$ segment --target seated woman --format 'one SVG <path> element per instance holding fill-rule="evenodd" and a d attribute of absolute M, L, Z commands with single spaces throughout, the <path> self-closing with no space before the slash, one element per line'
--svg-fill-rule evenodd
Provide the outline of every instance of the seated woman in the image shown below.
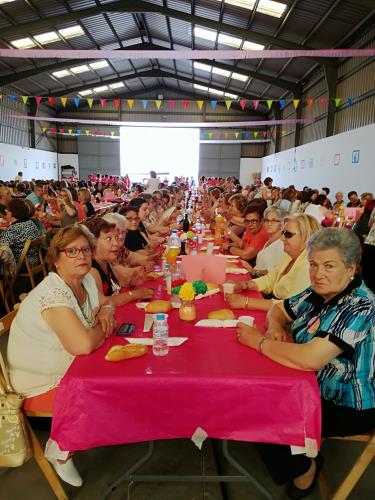
<path fill-rule="evenodd" d="M 79 222 L 83 221 L 86 217 L 85 211 L 82 204 L 80 203 L 78 193 L 76 188 L 70 186 L 69 191 L 70 193 L 72 198 L 72 202 L 77 211 L 78 222 Z"/>
<path fill-rule="evenodd" d="M 272 206 L 265 210 L 264 215 L 263 223 L 268 235 L 268 239 L 263 248 L 257 254 L 255 267 L 250 266 L 247 262 L 244 261 L 244 267 L 249 270 L 250 274 L 255 278 L 265 275 L 271 270 L 279 265 L 284 257 L 284 245 L 281 236 L 281 224 L 286 212 L 283 209 Z"/>
<path fill-rule="evenodd" d="M 263 276 L 248 282 L 244 281 L 240 282 L 235 285 L 234 291 L 245 290 L 254 290 L 262 292 L 268 295 L 272 294 L 273 299 L 259 299 L 246 297 L 238 294 L 230 294 L 226 296 L 231 308 L 268 310 L 272 308 L 272 304 L 293 296 L 305 289 L 310 285 L 309 271 L 309 265 L 307 257 L 306 243 L 312 234 L 319 230 L 320 226 L 314 217 L 302 214 L 298 214 L 293 216 L 289 216 L 284 219 L 283 229 L 281 232 L 284 248 L 285 255 L 279 266 L 273 269 Z"/>
<path fill-rule="evenodd" d="M 105 296 L 110 297 L 110 303 L 115 306 L 124 305 L 134 300 L 151 298 L 153 294 L 153 290 L 148 288 L 137 289 L 121 293 L 121 284 L 112 268 L 111 263 L 116 262 L 120 246 L 115 224 L 111 224 L 101 218 L 97 218 L 87 222 L 86 225 L 96 238 L 96 246 L 92 262 L 92 267 L 90 272 L 94 278 L 99 288 Z"/>
<path fill-rule="evenodd" d="M 78 212 L 76 207 L 74 206 L 72 196 L 68 188 L 63 188 L 60 192 L 60 198 L 58 198 L 58 202 L 60 213 L 60 226 L 64 227 L 75 224 L 78 220 Z"/>
<path fill-rule="evenodd" d="M 337 217 L 332 211 L 328 209 L 325 205 L 327 201 L 327 196 L 323 195 L 324 194 L 320 194 L 307 205 L 304 211 L 305 214 L 313 216 L 321 225 L 324 219 L 333 219 Z"/>
<path fill-rule="evenodd" d="M 230 229 L 226 231 L 226 235 L 231 241 L 223 247 L 227 249 L 232 255 L 237 255 L 251 264 L 255 264 L 255 260 L 258 252 L 263 248 L 268 239 L 268 235 L 263 225 L 263 214 L 264 210 L 252 202 L 245 210 L 244 215 L 244 222 L 246 229 L 241 238 L 240 238 Z"/>
<path fill-rule="evenodd" d="M 127 233 L 125 237 L 125 246 L 129 251 L 134 252 L 139 252 L 152 258 L 156 258 L 157 254 L 150 245 L 147 236 L 139 230 L 140 217 L 139 216 L 139 207 L 127 206 L 120 210 L 120 214 L 124 215 L 127 221 L 128 227 Z"/>
<path fill-rule="evenodd" d="M 112 306 L 107 307 L 107 300 L 98 289 L 94 280 L 89 273 L 91 266 L 91 257 L 94 247 L 94 237 L 83 225 L 62 228 L 52 240 L 48 252 L 48 258 L 50 273 L 39 285 L 30 292 L 22 303 L 10 329 L 7 355 L 10 371 L 11 382 L 15 390 L 27 398 L 23 404 L 26 409 L 31 410 L 36 407 L 41 411 L 52 412 L 56 388 L 72 362 L 75 356 L 88 354 L 99 347 L 110 334 L 115 326 Z M 81 486 L 82 480 L 67 452 L 61 451 L 56 442 L 49 440 L 46 446 L 46 456 L 54 466 L 58 475 L 72 486 Z"/>
<path fill-rule="evenodd" d="M 375 360 L 375 298 L 362 282 L 357 272 L 361 256 L 360 243 L 354 233 L 342 228 L 325 228 L 311 236 L 307 244 L 311 287 L 292 297 L 274 306 L 268 315 L 268 330 L 265 337 L 255 328 L 239 323 L 237 330 L 237 339 L 243 344 L 260 352 L 265 356 L 283 365 L 297 369 L 316 372 L 322 398 L 322 436 L 346 436 L 365 433 L 373 429 L 375 420 L 374 368 Z M 287 493 L 290 498 L 302 498 L 308 495 L 313 488 L 322 466 L 322 459 L 320 455 L 314 460 L 303 455 L 291 455 L 289 446 L 266 444 L 258 444 L 259 450 L 276 484 L 290 483 Z M 293 342 L 285 342 L 291 334 Z"/>
<path fill-rule="evenodd" d="M 95 210 L 91 202 L 91 196 L 90 192 L 88 188 L 83 187 L 78 189 L 78 198 L 81 205 L 84 213 L 87 218 L 91 217 L 95 215 Z"/>
<path fill-rule="evenodd" d="M 0 236 L 0 242 L 6 242 L 12 251 L 16 262 L 18 262 L 26 241 L 36 239 L 41 236 L 41 232 L 30 218 L 29 206 L 24 199 L 18 199 L 14 198 L 8 203 L 6 219 L 11 225 L 5 229 Z M 39 264 L 38 249 L 39 248 L 35 247 L 30 250 L 29 255 L 30 263 L 32 267 Z"/>
<path fill-rule="evenodd" d="M 241 194 L 234 194 L 229 199 L 228 230 L 233 231 L 233 233 L 240 237 L 241 237 L 245 230 L 244 213 L 248 203 L 247 198 Z"/>
<path fill-rule="evenodd" d="M 144 224 L 149 214 L 149 202 L 141 196 L 131 200 L 128 206 L 138 209 L 138 213 L 139 219 L 138 229 L 147 242 L 150 247 L 153 248 L 157 247 L 160 243 L 164 242 L 164 238 L 160 237 L 155 234 L 149 234 Z"/>

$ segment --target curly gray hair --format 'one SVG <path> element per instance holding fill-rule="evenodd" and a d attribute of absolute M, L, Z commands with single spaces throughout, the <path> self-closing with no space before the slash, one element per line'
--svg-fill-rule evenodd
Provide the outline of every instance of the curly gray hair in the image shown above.
<path fill-rule="evenodd" d="M 307 249 L 309 254 L 312 251 L 320 251 L 334 248 L 337 250 L 341 257 L 344 264 L 347 268 L 353 264 L 359 265 L 361 258 L 361 249 L 360 242 L 356 234 L 351 231 L 344 228 L 323 228 L 311 236 L 307 243 Z"/>

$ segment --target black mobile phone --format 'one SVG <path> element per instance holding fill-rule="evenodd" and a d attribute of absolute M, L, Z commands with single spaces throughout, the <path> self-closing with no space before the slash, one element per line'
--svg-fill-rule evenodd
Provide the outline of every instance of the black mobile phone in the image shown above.
<path fill-rule="evenodd" d="M 115 335 L 120 336 L 131 336 L 133 333 L 135 329 L 136 325 L 133 323 L 122 323 L 119 328 L 116 330 Z"/>

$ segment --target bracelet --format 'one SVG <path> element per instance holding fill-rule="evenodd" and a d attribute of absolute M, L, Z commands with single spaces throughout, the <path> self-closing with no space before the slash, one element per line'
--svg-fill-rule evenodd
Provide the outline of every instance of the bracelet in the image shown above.
<path fill-rule="evenodd" d="M 132 291 L 128 290 L 127 294 L 128 293 L 130 297 L 131 299 L 133 295 Z"/>
<path fill-rule="evenodd" d="M 247 295 L 245 304 L 244 309 L 247 309 L 248 308 L 249 298 Z"/>
<path fill-rule="evenodd" d="M 264 336 L 259 340 L 258 347 L 258 352 L 262 353 L 263 354 L 264 347 L 264 343 L 267 339 L 268 338 Z"/>
<path fill-rule="evenodd" d="M 109 303 L 106 304 L 100 307 L 103 308 L 112 308 L 110 309 L 114 310 L 114 308 L 113 304 Z"/>

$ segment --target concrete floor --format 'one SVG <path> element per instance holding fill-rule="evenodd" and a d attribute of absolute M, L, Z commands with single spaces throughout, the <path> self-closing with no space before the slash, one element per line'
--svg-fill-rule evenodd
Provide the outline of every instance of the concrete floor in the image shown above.
<path fill-rule="evenodd" d="M 75 462 L 84 480 L 84 485 L 78 489 L 64 485 L 69 498 L 80 500 L 99 500 L 109 484 L 143 454 L 147 447 L 144 443 L 102 448 L 76 453 Z M 124 484 L 109 496 L 110 500 L 259 500 L 263 498 L 250 483 L 239 483 L 227 485 L 224 492 L 218 484 L 202 483 L 137 483 L 132 485 Z M 218 474 L 218 464 L 214 453 L 215 443 L 207 441 L 200 452 L 190 440 L 174 440 L 170 441 L 160 441 L 155 444 L 155 452 L 151 460 L 139 472 L 151 474 Z M 0 500 L 54 500 L 54 496 L 33 458 L 21 468 L 13 469 L 0 469 Z M 362 449 L 362 444 L 330 440 L 323 444 L 322 451 L 326 461 L 324 470 L 330 492 L 334 490 Z M 285 498 L 285 487 L 273 486 L 253 444 L 233 441 L 230 445 L 231 453 L 271 492 L 275 500 Z M 373 462 L 349 498 L 351 500 L 369 500 L 375 498 L 375 462 Z M 40 440 L 45 442 L 49 433 L 47 419 L 39 419 L 32 424 Z M 224 464 L 224 459 L 219 455 L 219 460 L 222 473 L 235 473 L 232 467 Z M 321 495 L 317 486 L 307 500 L 321 500 Z"/>

